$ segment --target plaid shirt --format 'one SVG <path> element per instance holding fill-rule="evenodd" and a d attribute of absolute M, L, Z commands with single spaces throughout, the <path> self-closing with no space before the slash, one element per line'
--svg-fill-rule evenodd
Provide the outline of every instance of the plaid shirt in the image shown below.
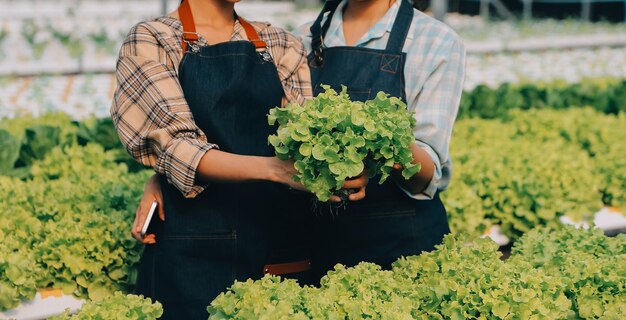
<path fill-rule="evenodd" d="M 117 87 L 111 109 L 111 115 L 121 140 L 130 154 L 139 162 L 166 176 L 169 182 L 176 187 L 187 197 L 194 197 L 205 188 L 195 182 L 196 169 L 202 156 L 209 150 L 218 146 L 207 141 L 207 137 L 197 126 L 186 102 L 178 78 L 178 67 L 183 54 L 181 44 L 182 27 L 179 20 L 171 17 L 161 17 L 154 20 L 139 23 L 131 29 L 121 49 L 117 65 Z M 298 39 L 281 29 L 273 27 L 266 23 L 253 23 L 261 39 L 266 41 L 270 53 L 274 59 L 285 94 L 283 102 L 296 102 L 301 103 L 312 96 L 309 70 L 306 64 L 306 52 Z M 244 29 L 237 21 L 230 41 L 247 40 Z M 200 45 L 207 45 L 206 41 L 201 36 Z"/>
<path fill-rule="evenodd" d="M 449 184 L 452 166 L 449 154 L 449 146 L 452 129 L 458 110 L 463 86 L 465 67 L 465 48 L 459 36 L 447 26 L 417 10 L 414 10 L 414 18 L 402 51 L 408 53 L 404 73 L 408 109 L 414 111 L 417 124 L 414 134 L 418 145 L 430 155 L 435 165 L 435 172 L 432 181 L 423 193 L 415 196 L 406 191 L 406 194 L 416 199 L 432 199 L 436 191 L 445 189 Z M 397 0 L 387 12 L 354 46 L 359 47 L 377 49 L 385 49 L 387 42 L 401 3 Z M 342 16 L 347 0 L 343 0 L 336 10 L 324 40 L 324 47 L 347 46 L 343 33 Z M 312 23 L 307 23 L 296 30 L 302 37 L 307 51 L 311 51 L 311 35 L 309 29 Z"/>

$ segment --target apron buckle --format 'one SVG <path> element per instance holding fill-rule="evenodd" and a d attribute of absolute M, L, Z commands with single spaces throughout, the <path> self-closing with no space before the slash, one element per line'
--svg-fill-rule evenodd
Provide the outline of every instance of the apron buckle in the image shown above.
<path fill-rule="evenodd" d="M 198 44 L 197 43 L 198 40 L 200 35 L 196 32 L 183 32 L 183 34 L 182 41 L 188 45 L 191 49 L 192 53 L 196 53 L 200 52 L 200 48 Z"/>
<path fill-rule="evenodd" d="M 196 54 L 200 52 L 200 48 L 196 41 L 192 41 L 183 40 L 189 47 L 192 53 Z"/>
<path fill-rule="evenodd" d="M 318 48 L 313 51 L 315 59 L 316 64 L 317 66 L 321 66 L 323 64 L 324 60 L 324 54 L 322 48 L 320 48 L 322 47 Z"/>
<path fill-rule="evenodd" d="M 258 51 L 258 53 L 262 61 L 267 62 L 272 62 L 273 60 L 272 56 L 270 54 L 267 50 L 262 50 L 264 51 Z"/>
<path fill-rule="evenodd" d="M 193 43 L 188 44 L 190 45 L 190 50 L 191 48 L 192 53 L 199 53 L 200 51 L 200 49 L 198 45 L 195 42 Z"/>

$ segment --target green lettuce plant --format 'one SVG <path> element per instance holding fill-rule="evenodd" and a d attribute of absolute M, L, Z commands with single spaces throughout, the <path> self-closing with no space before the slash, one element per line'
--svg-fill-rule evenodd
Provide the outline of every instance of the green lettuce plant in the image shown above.
<path fill-rule="evenodd" d="M 577 318 L 588 319 L 619 319 L 626 314 L 626 254 L 626 239 L 623 235 L 616 237 L 606 237 L 601 230 L 595 229 L 587 230 L 568 227 L 553 228 L 543 227 L 528 232 L 515 243 L 512 250 L 513 256 L 510 263 L 515 264 L 524 262 L 560 278 L 566 289 L 566 295 L 573 301 L 573 308 Z"/>
<path fill-rule="evenodd" d="M 155 320 L 162 316 L 163 310 L 161 304 L 139 295 L 127 295 L 120 292 L 116 292 L 111 296 L 99 301 L 90 301 L 86 303 L 75 314 L 71 314 L 68 310 L 64 314 L 48 318 L 48 320 L 108 320 L 112 319 L 121 320 Z"/>
<path fill-rule="evenodd" d="M 283 108 L 275 108 L 271 110 L 268 118 L 270 125 L 278 124 L 277 133 L 268 137 L 269 142 L 275 149 L 277 157 L 284 160 L 291 159 L 295 160 L 295 167 L 299 173 L 293 179 L 300 182 L 316 195 L 320 201 L 327 201 L 331 195 L 342 187 L 346 179 L 358 176 L 367 166 L 370 176 L 381 174 L 380 183 L 384 182 L 391 173 L 394 163 L 401 163 L 404 167 L 402 174 L 407 179 L 420 170 L 419 164 L 412 164 L 413 157 L 409 147 L 414 141 L 412 130 L 415 126 L 415 120 L 400 99 L 379 92 L 375 99 L 364 102 L 351 101 L 345 87 L 338 93 L 326 85 L 326 91 L 301 105 L 291 104 Z"/>
<path fill-rule="evenodd" d="M 462 119 L 456 123 L 450 149 L 454 167 L 454 176 L 449 189 L 441 194 L 447 208 L 452 229 L 482 235 L 491 225 L 500 224 L 505 234 L 514 240 L 536 226 L 548 225 L 555 226 L 560 224 L 559 217 L 566 215 L 578 221 L 591 222 L 594 213 L 604 205 L 623 207 L 626 203 L 623 191 L 626 187 L 626 160 L 622 153 L 626 146 L 625 115 L 607 115 L 589 108 L 573 108 L 565 110 L 512 110 L 503 119 Z"/>
<path fill-rule="evenodd" d="M 26 180 L 0 176 L 0 217 L 4 222 L 0 227 L 0 254 L 0 290 L 6 293 L 0 301 L 0 310 L 14 307 L 24 300 L 33 299 L 36 288 L 56 287 L 62 289 L 64 293 L 99 300 L 111 295 L 115 291 L 129 291 L 134 284 L 141 246 L 129 236 L 127 230 L 133 218 L 136 205 L 141 195 L 142 184 L 147 178 L 150 172 L 129 173 L 125 165 L 116 162 L 114 153 L 104 151 L 101 146 L 90 144 L 86 146 L 55 147 L 43 160 L 35 161 L 31 169 L 31 177 Z"/>

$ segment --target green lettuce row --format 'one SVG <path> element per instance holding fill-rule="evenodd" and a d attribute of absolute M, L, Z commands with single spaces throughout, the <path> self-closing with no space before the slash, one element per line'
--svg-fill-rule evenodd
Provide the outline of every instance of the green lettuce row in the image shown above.
<path fill-rule="evenodd" d="M 152 302 L 150 298 L 145 298 L 140 295 L 126 295 L 120 292 L 116 292 L 111 296 L 99 301 L 90 301 L 85 303 L 75 314 L 71 314 L 67 311 L 61 315 L 48 318 L 48 320 L 109 320 L 113 319 L 120 320 L 154 320 L 159 318 L 163 312 L 161 304 L 157 302 Z"/>
<path fill-rule="evenodd" d="M 621 113 L 617 115 L 606 115 L 588 108 L 565 110 L 531 110 L 523 112 L 519 110 L 512 112 L 510 116 L 504 123 L 515 128 L 515 136 L 526 136 L 541 141 L 562 140 L 566 142 L 576 144 L 586 152 L 593 162 L 593 172 L 595 177 L 600 177 L 599 188 L 605 204 L 620 207 L 626 207 L 626 160 L 623 153 L 626 148 L 626 113 Z"/>
<path fill-rule="evenodd" d="M 44 159 L 33 163 L 30 178 L 25 180 L 0 175 L 0 218 L 4 221 L 0 229 L 0 292 L 5 293 L 0 300 L 0 310 L 16 307 L 22 300 L 34 298 L 36 288 L 56 287 L 62 289 L 64 293 L 99 300 L 117 291 L 128 291 L 134 286 L 136 275 L 136 268 L 142 248 L 128 233 L 128 227 L 134 218 L 134 211 L 141 195 L 143 182 L 148 178 L 150 172 L 129 173 L 125 164 L 117 163 L 115 153 L 104 151 L 101 145 L 54 147 Z"/>
<path fill-rule="evenodd" d="M 72 121 L 68 115 L 61 113 L 51 113 L 35 118 L 27 116 L 11 119 L 3 119 L 0 123 L 0 175 L 9 175 L 28 179 L 30 166 L 37 160 L 41 160 L 54 148 L 58 146 L 83 145 L 90 143 L 96 143 L 102 145 L 107 150 L 115 150 L 116 161 L 126 163 L 133 172 L 140 170 L 140 166 L 131 159 L 123 149 L 116 132 L 110 119 L 100 119 L 90 118 L 80 122 Z"/>
<path fill-rule="evenodd" d="M 459 118 L 498 118 L 506 116 L 508 110 L 521 109 L 566 109 L 574 107 L 592 106 L 597 112 L 614 114 L 626 111 L 626 79 L 592 78 L 583 80 L 577 83 L 568 83 L 564 81 L 538 82 L 511 84 L 503 84 L 496 88 L 491 88 L 485 85 L 480 85 L 473 89 L 463 93 L 459 114 Z"/>
<path fill-rule="evenodd" d="M 448 211 L 450 224 L 454 231 L 464 231 L 478 235 L 494 224 L 499 224 L 506 235 L 515 239 L 536 226 L 559 224 L 558 217 L 567 215 L 577 220 L 592 220 L 591 215 L 605 204 L 624 208 L 626 204 L 626 168 L 623 153 L 626 148 L 626 115 L 606 115 L 588 108 L 579 108 L 564 110 L 546 110 L 512 111 L 503 119 L 464 119 L 456 123 L 451 144 L 451 151 L 455 174 L 450 188 L 442 194 Z"/>
<path fill-rule="evenodd" d="M 513 254 L 510 263 L 530 263 L 533 267 L 545 270 L 551 274 L 560 277 L 562 282 L 566 289 L 566 294 L 572 301 L 577 318 L 588 319 L 622 319 L 626 313 L 626 248 L 626 238 L 623 234 L 615 238 L 605 237 L 600 230 L 579 230 L 571 228 L 552 229 L 548 228 L 538 228 L 526 234 L 517 241 L 512 249 Z"/>
<path fill-rule="evenodd" d="M 320 287 L 299 286 L 295 281 L 269 275 L 257 281 L 236 282 L 229 290 L 221 294 L 207 308 L 211 320 L 228 319 L 491 319 L 618 319 L 625 314 L 626 277 L 622 265 L 616 268 L 615 263 L 626 256 L 626 237 L 608 238 L 599 232 L 580 230 L 569 227 L 555 229 L 540 229 L 525 235 L 509 260 L 502 261 L 497 245 L 488 239 L 469 240 L 464 236 L 448 235 L 433 252 L 402 258 L 395 262 L 391 270 L 382 270 L 375 264 L 363 263 L 347 268 L 339 264 L 323 278 Z M 569 256 L 578 258 L 564 265 L 559 263 Z"/>

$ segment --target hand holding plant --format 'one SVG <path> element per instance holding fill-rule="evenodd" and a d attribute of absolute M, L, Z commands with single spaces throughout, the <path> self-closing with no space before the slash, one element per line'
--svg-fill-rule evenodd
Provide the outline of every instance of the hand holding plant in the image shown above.
<path fill-rule="evenodd" d="M 377 94 L 376 98 L 365 102 L 351 101 L 345 88 L 339 93 L 325 85 L 326 91 L 303 105 L 291 104 L 283 108 L 272 109 L 268 118 L 270 125 L 278 124 L 277 134 L 269 136 L 269 143 L 275 148 L 276 154 L 282 160 L 293 159 L 295 168 L 299 172 L 294 178 L 317 196 L 320 201 L 328 201 L 335 192 L 341 189 L 348 179 L 359 176 L 365 168 L 369 168 L 369 178 L 381 174 L 380 183 L 384 182 L 392 172 L 395 163 L 403 165 L 402 175 L 406 180 L 420 170 L 420 164 L 412 164 L 413 158 L 410 146 L 414 141 L 413 130 L 416 124 L 412 115 L 401 100 L 381 92 Z"/>

